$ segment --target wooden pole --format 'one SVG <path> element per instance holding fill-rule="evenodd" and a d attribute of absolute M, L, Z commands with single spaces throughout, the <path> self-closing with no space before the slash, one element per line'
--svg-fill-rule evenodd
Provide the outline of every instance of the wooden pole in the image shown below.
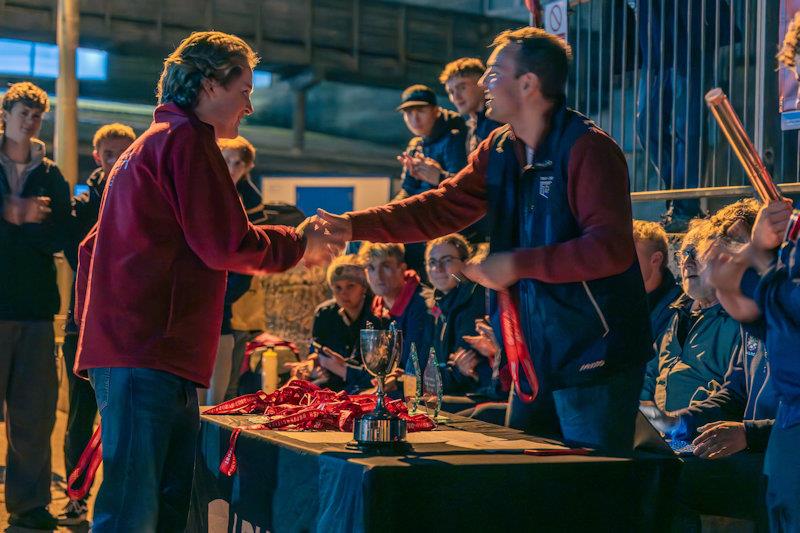
<path fill-rule="evenodd" d="M 78 127 L 77 106 L 78 88 L 76 72 L 76 56 L 79 33 L 79 19 L 78 0 L 58 0 L 57 17 L 57 40 L 59 55 L 59 73 L 56 85 L 56 93 L 57 101 L 55 123 L 54 153 L 56 162 L 61 171 L 72 187 L 77 182 L 78 174 Z"/>
<path fill-rule="evenodd" d="M 79 0 L 57 0 L 57 41 L 59 57 L 59 73 L 56 84 L 55 128 L 54 143 L 54 156 L 56 163 L 69 184 L 71 192 L 78 178 L 78 128 L 77 105 L 78 89 L 76 69 L 76 57 L 79 35 Z M 59 290 L 61 297 L 60 317 L 65 316 L 71 300 L 70 296 L 73 288 L 73 278 L 71 270 L 63 257 L 57 257 Z M 61 331 L 61 327 L 56 328 L 57 336 Z M 56 326 L 61 325 L 59 319 Z"/>

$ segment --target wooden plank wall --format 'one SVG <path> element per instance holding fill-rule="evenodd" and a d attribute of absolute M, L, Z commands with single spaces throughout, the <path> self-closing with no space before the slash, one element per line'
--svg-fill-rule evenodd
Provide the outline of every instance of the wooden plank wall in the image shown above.
<path fill-rule="evenodd" d="M 80 0 L 81 45 L 104 48 L 117 55 L 162 57 L 192 30 L 214 29 L 234 33 L 248 41 L 260 53 L 264 66 L 276 71 L 289 73 L 311 68 L 319 78 L 362 84 L 399 88 L 415 83 L 437 84 L 438 73 L 446 62 L 465 55 L 486 57 L 492 37 L 501 30 L 520 26 L 520 22 L 369 0 L 139 0 Z M 4 0 L 0 5 L 0 34 L 54 42 L 56 0 Z"/>

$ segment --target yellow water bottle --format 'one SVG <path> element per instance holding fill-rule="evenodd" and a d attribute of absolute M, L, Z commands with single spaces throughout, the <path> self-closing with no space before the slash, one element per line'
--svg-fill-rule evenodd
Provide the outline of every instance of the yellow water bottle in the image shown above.
<path fill-rule="evenodd" d="M 278 358 L 277 353 L 273 345 L 268 345 L 265 351 L 262 353 L 261 360 L 262 389 L 268 393 L 274 392 L 278 386 Z"/>

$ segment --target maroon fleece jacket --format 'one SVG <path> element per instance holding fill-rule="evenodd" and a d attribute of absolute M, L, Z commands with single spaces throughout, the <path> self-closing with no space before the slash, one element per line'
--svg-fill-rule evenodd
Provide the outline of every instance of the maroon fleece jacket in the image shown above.
<path fill-rule="evenodd" d="M 157 107 L 151 127 L 125 152 L 110 173 L 97 224 L 80 246 L 76 293 L 76 317 L 80 317 L 81 333 L 74 371 L 84 373 L 88 368 L 113 367 L 133 367 L 163 370 L 208 387 L 221 328 L 226 271 L 250 273 L 286 270 L 296 264 L 304 253 L 305 243 L 291 228 L 279 226 L 253 226 L 248 219 L 215 140 L 213 128 L 172 103 Z"/>
<path fill-rule="evenodd" d="M 601 130 L 593 128 L 577 140 L 570 152 L 568 166 L 568 205 L 581 230 L 581 235 L 574 239 L 551 245 L 534 248 L 518 249 L 513 252 L 517 277 L 534 279 L 549 283 L 562 283 L 595 280 L 618 274 L 629 268 L 635 257 L 632 229 L 632 217 L 626 160 L 616 143 Z M 469 156 L 468 165 L 452 178 L 446 180 L 437 188 L 398 202 L 348 214 L 352 222 L 353 239 L 377 242 L 420 242 L 461 230 L 482 217 L 487 209 L 485 178 L 492 144 L 496 135 L 503 130 L 497 129 Z M 524 148 L 520 140 L 514 140 L 517 160 L 522 160 Z"/>

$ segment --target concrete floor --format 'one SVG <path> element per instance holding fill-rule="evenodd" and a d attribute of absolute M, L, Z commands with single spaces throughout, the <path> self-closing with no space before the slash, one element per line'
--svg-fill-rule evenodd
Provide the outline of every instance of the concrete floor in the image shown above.
<path fill-rule="evenodd" d="M 63 444 L 67 417 L 63 411 L 58 409 L 55 428 L 51 436 L 53 480 L 51 487 L 52 501 L 49 508 L 51 513 L 57 516 L 66 504 L 64 464 Z M 0 531 L 5 531 L 9 533 L 20 533 L 38 531 L 17 527 L 9 527 L 8 522 L 9 516 L 5 506 L 4 493 L 5 469 L 7 443 L 4 422 L 0 422 L 0 473 L 3 486 L 0 492 Z M 89 503 L 89 520 L 91 515 L 94 504 L 94 496 L 102 479 L 102 466 L 98 471 Z M 78 526 L 57 528 L 57 532 L 77 532 L 84 533 L 89 531 L 89 524 Z"/>

